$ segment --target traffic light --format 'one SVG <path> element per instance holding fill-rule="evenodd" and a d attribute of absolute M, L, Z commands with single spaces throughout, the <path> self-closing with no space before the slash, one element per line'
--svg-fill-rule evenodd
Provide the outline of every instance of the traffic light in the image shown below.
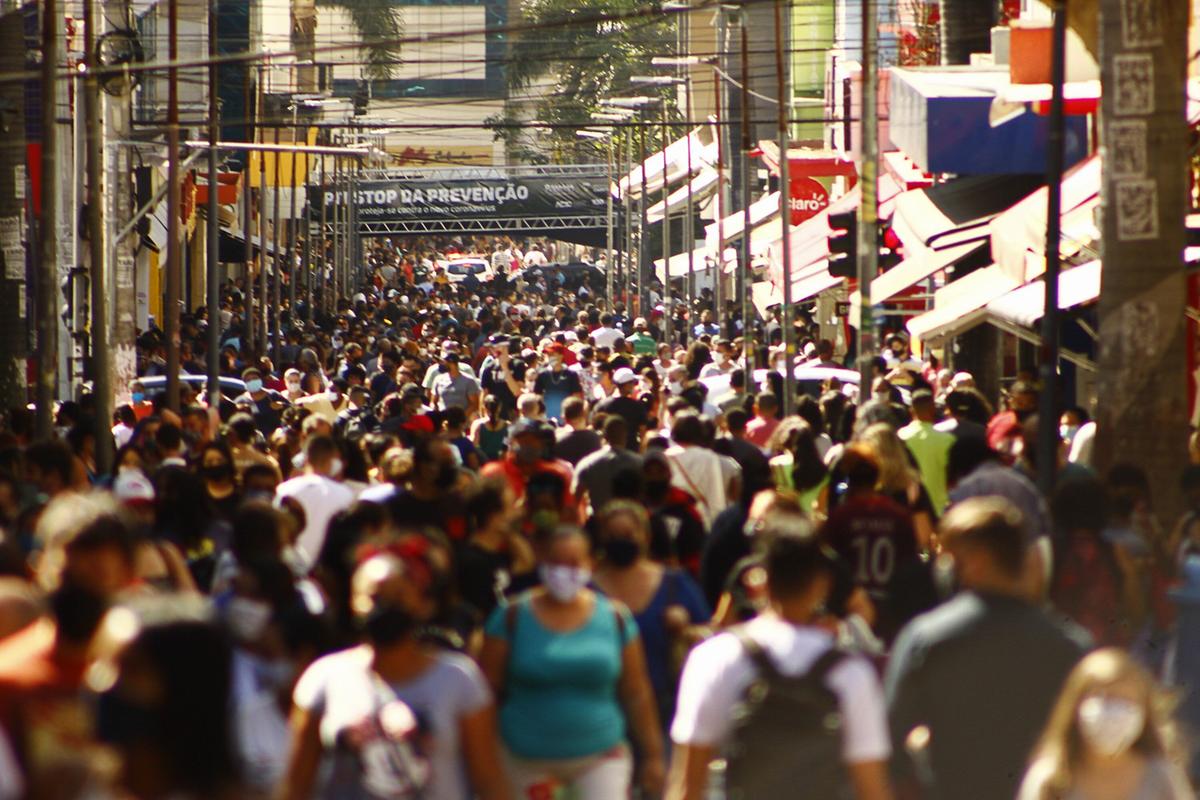
<path fill-rule="evenodd" d="M 363 116 L 367 113 L 367 109 L 370 98 L 369 84 L 365 81 L 359 81 L 352 97 L 354 116 Z"/>
<path fill-rule="evenodd" d="M 857 210 L 828 215 L 828 223 L 830 227 L 828 269 L 832 276 L 846 278 L 857 277 Z"/>

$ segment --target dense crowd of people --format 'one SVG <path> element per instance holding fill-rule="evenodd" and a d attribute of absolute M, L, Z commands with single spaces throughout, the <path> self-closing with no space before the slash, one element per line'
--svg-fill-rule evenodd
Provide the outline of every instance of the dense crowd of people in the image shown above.
<path fill-rule="evenodd" d="M 672 340 L 655 304 L 639 316 L 552 269 L 549 247 L 501 241 L 395 241 L 370 244 L 357 291 L 331 305 L 275 310 L 276 361 L 246 345 L 246 301 L 239 280 L 224 286 L 222 307 L 184 316 L 183 370 L 203 374 L 207 326 L 220 325 L 222 373 L 245 384 L 214 408 L 186 382 L 178 411 L 142 377 L 114 417 L 115 470 L 99 473 L 89 398 L 57 409 L 58 439 L 34 441 L 29 411 L 11 411 L 0 441 L 0 798 L 579 798 L 904 798 L 1176 800 L 1193 797 L 1200 705 L 1200 465 L 1179 476 L 1193 510 L 1177 522 L 1156 515 L 1153 483 L 1137 465 L 1118 464 L 1099 475 L 1090 462 L 1095 427 L 1079 407 L 1063 411 L 1057 489 L 1048 499 L 1036 490 L 1037 385 L 1026 376 L 1007 387 L 997 410 L 971 378 L 915 356 L 902 334 L 889 335 L 870 387 L 834 380 L 803 388 L 786 416 L 777 320 L 750 327 L 756 364 L 772 367 L 758 383 L 743 363 L 742 321 L 700 293 L 696 305 L 676 304 Z M 836 347 L 802 324 L 802 364 L 841 367 Z M 449 256 L 482 252 L 496 275 L 486 283 L 446 273 Z M 139 375 L 162 375 L 165 340 L 153 329 L 139 337 Z"/>

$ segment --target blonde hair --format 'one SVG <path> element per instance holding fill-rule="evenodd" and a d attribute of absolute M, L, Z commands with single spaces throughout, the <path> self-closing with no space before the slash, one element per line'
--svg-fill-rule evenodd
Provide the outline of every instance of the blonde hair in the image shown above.
<path fill-rule="evenodd" d="M 894 430 L 889 424 L 880 422 L 870 425 L 858 437 L 860 442 L 868 447 L 875 455 L 880 471 L 878 488 L 885 493 L 895 493 L 906 492 L 914 481 L 919 480 L 918 474 L 912 465 L 907 448 Z"/>
<path fill-rule="evenodd" d="M 1144 729 L 1130 749 L 1148 760 L 1163 758 L 1174 752 L 1174 737 L 1170 720 L 1173 703 L 1157 686 L 1149 672 L 1119 648 L 1104 648 L 1088 654 L 1076 665 L 1065 682 L 1031 762 L 1039 764 L 1047 773 L 1042 796 L 1045 800 L 1065 795 L 1073 785 L 1075 772 L 1083 761 L 1085 745 L 1080 734 L 1077 720 L 1079 706 L 1088 696 L 1105 687 L 1126 681 L 1137 685 L 1145 715 Z"/>

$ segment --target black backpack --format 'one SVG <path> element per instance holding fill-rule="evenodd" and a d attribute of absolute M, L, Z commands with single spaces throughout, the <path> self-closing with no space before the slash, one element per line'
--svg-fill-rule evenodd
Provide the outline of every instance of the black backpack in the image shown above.
<path fill-rule="evenodd" d="M 847 655 L 835 647 L 821 655 L 806 673 L 792 677 L 781 674 L 761 646 L 741 627 L 732 629 L 758 673 L 733 713 L 734 723 L 726 755 L 726 797 L 730 800 L 764 800 L 772 798 L 839 800 L 853 796 L 843 757 L 843 716 L 838 695 L 826 685 L 826 677 Z"/>

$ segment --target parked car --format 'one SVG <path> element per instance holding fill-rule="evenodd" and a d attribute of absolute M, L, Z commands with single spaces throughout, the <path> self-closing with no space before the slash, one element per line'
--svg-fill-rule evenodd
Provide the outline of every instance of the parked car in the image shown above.
<path fill-rule="evenodd" d="M 222 394 L 226 397 L 232 399 L 246 392 L 245 382 L 238 378 L 220 376 L 219 381 Z M 144 376 L 137 379 L 150 397 L 160 394 L 166 390 L 166 376 L 160 375 Z M 207 376 L 187 373 L 180 373 L 179 378 L 182 383 L 186 383 L 194 388 L 199 392 L 204 392 L 207 387 Z"/>
<path fill-rule="evenodd" d="M 487 283 L 493 280 L 494 272 L 489 262 L 481 258 L 463 258 L 449 261 L 446 265 L 445 270 L 448 280 L 452 283 L 459 283 L 465 281 L 468 275 L 473 274 L 480 283 Z"/>

